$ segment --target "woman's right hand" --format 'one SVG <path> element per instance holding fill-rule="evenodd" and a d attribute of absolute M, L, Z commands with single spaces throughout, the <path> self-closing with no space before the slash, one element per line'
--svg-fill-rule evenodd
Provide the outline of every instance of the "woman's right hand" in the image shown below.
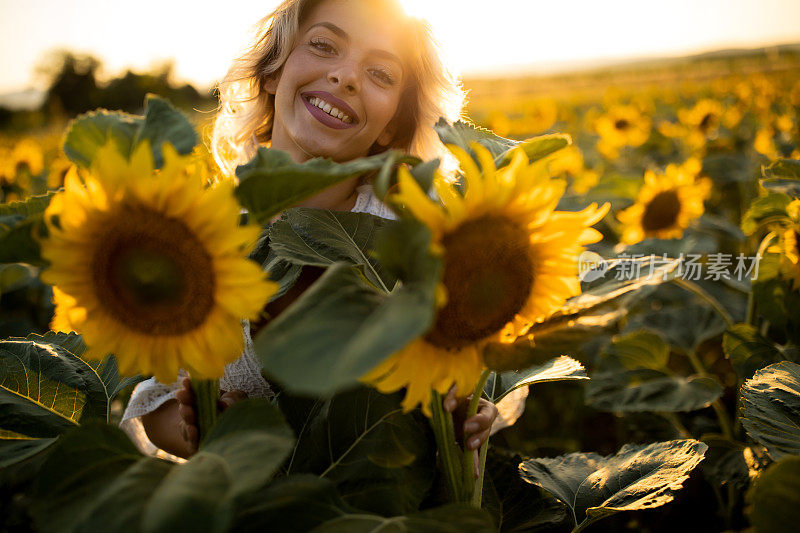
<path fill-rule="evenodd" d="M 182 381 L 182 388 L 177 390 L 175 394 L 178 404 L 178 412 L 180 416 L 179 428 L 179 432 L 189 452 L 189 456 L 197 452 L 199 437 L 199 431 L 197 425 L 195 398 L 190 378 L 186 376 Z M 222 391 L 218 404 L 220 411 L 223 411 L 237 402 L 247 398 L 247 394 L 239 389 L 226 392 Z"/>

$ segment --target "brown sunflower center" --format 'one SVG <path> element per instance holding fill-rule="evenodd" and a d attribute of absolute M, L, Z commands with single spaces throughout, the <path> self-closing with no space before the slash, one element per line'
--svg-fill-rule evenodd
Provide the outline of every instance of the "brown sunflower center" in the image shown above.
<path fill-rule="evenodd" d="M 614 124 L 615 129 L 619 130 L 624 131 L 630 128 L 631 126 L 631 122 L 626 119 L 617 119 Z"/>
<path fill-rule="evenodd" d="M 712 126 L 715 121 L 715 117 L 713 113 L 706 113 L 700 122 L 698 126 L 701 131 L 705 134 Z"/>
<path fill-rule="evenodd" d="M 196 235 L 180 220 L 168 217 L 148 207 L 126 205 L 105 222 L 91 264 L 94 286 L 100 304 L 107 313 L 132 329 L 150 335 L 178 335 L 193 330 L 204 323 L 214 304 L 215 277 L 211 257 Z"/>
<path fill-rule="evenodd" d="M 483 217 L 463 224 L 443 238 L 442 244 L 445 250 L 443 282 L 447 290 L 448 298 L 447 304 L 438 312 L 436 322 L 425 338 L 430 343 L 445 349 L 458 349 L 500 331 L 524 306 L 533 284 L 533 265 L 530 252 L 528 235 L 523 229 L 509 220 L 499 217 Z"/>
<path fill-rule="evenodd" d="M 681 209 L 681 203 L 677 191 L 674 189 L 660 192 L 646 205 L 642 218 L 642 228 L 646 231 L 656 231 L 665 229 L 675 224 Z"/>

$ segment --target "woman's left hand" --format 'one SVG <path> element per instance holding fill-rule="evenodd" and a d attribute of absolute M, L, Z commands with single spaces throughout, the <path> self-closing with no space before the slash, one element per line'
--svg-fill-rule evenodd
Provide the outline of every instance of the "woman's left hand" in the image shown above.
<path fill-rule="evenodd" d="M 456 435 L 460 442 L 464 443 L 465 448 L 474 452 L 475 474 L 477 478 L 479 461 L 478 452 L 479 448 L 486 442 L 490 435 L 492 425 L 498 414 L 498 410 L 494 404 L 483 398 L 479 401 L 477 413 L 465 420 L 466 411 L 472 395 L 462 398 L 457 398 L 457 390 L 454 385 L 443 400 L 443 405 L 445 410 L 453 413 Z"/>

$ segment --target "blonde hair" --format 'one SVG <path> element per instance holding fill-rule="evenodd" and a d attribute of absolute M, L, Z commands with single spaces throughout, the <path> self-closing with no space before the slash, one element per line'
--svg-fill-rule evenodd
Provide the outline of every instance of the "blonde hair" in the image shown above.
<path fill-rule="evenodd" d="M 286 0 L 256 25 L 256 40 L 241 56 L 234 60 L 224 79 L 218 85 L 220 103 L 211 138 L 211 152 L 224 174 L 234 175 L 236 166 L 246 163 L 255 153 L 259 144 L 270 142 L 274 116 L 274 95 L 270 95 L 264 88 L 266 80 L 279 71 L 295 46 L 300 26 L 311 11 L 324 0 Z M 438 157 L 444 161 L 449 156 L 432 126 L 441 116 L 453 122 L 460 117 L 465 97 L 461 85 L 442 63 L 438 46 L 427 23 L 421 20 L 403 15 L 407 22 L 407 32 L 412 52 L 406 60 L 411 72 L 410 80 L 404 88 L 395 118 L 397 129 L 392 141 L 387 147 L 374 144 L 369 153 L 374 154 L 390 148 L 399 149 L 427 160 Z M 390 9 L 403 13 L 395 0 L 381 0 Z"/>

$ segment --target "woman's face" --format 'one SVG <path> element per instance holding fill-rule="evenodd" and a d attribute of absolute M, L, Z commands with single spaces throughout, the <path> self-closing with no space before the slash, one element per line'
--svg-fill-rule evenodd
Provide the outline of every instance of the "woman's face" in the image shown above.
<path fill-rule="evenodd" d="M 401 26 L 396 19 L 367 0 L 327 0 L 318 5 L 302 23 L 293 49 L 277 76 L 266 83 L 266 90 L 275 95 L 275 115 L 272 134 L 272 146 L 289 152 L 297 162 L 314 157 L 328 157 L 338 161 L 345 161 L 364 156 L 375 142 L 385 146 L 391 141 L 393 132 L 391 121 L 397 110 L 404 82 L 408 73 L 404 71 Z"/>

